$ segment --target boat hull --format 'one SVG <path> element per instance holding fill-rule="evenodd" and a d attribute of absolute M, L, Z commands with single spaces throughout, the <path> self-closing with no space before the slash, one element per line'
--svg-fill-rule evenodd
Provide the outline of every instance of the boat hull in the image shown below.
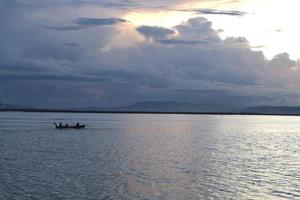
<path fill-rule="evenodd" d="M 83 129 L 87 126 L 83 125 L 79 125 L 81 126 L 75 126 L 61 127 L 56 127 L 56 129 Z"/>

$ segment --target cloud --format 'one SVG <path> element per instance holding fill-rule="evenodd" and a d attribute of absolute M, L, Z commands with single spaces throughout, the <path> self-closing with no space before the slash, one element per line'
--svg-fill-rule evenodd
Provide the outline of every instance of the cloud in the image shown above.
<path fill-rule="evenodd" d="M 224 10 L 208 9 L 192 9 L 188 10 L 182 10 L 184 11 L 195 12 L 193 13 L 208 15 L 224 15 L 233 16 L 237 16 L 241 17 L 246 15 L 247 14 L 246 12 L 230 10 Z"/>
<path fill-rule="evenodd" d="M 139 6 L 141 5 L 137 3 L 132 1 L 126 1 L 112 2 L 108 1 L 90 0 L 82 0 L 80 1 L 73 1 L 72 3 L 75 5 L 83 5 L 88 4 L 97 5 L 102 7 L 109 8 L 123 9 L 134 8 Z"/>
<path fill-rule="evenodd" d="M 137 27 L 122 19 L 123 13 L 119 11 L 95 12 L 96 6 L 85 6 L 69 0 L 53 1 L 45 1 L 37 0 L 37 5 L 44 4 L 41 7 L 22 5 L 11 14 L 11 8 L 2 9 L 0 13 L 1 30 L 0 39 L 0 102 L 44 106 L 69 106 L 80 107 L 91 106 L 95 107 L 123 105 L 145 100 L 189 102 L 205 104 L 224 103 L 230 106 L 237 106 L 263 104 L 275 104 L 279 102 L 289 104 L 298 102 L 300 66 L 299 61 L 293 60 L 286 54 L 279 54 L 269 61 L 261 51 L 254 51 L 246 38 L 236 37 L 220 38 L 219 31 L 212 28 L 212 23 L 203 17 L 190 19 L 170 29 L 159 27 L 143 26 Z M 159 1 L 154 1 L 149 5 L 145 0 L 138 3 L 151 6 L 161 6 Z M 68 19 L 76 19 L 68 23 L 55 24 L 60 21 L 67 23 Z M 165 6 L 173 1 L 164 1 Z M 78 17 L 79 8 L 83 14 Z M 127 3 L 122 0 L 115 3 Z M 86 31 L 70 31 L 83 29 Z M 117 16 L 111 19 L 107 16 Z M 102 28 L 90 28 L 100 26 Z M 40 27 L 50 27 L 50 29 Z"/>
<path fill-rule="evenodd" d="M 126 20 L 118 18 L 79 18 L 73 22 L 80 26 L 94 26 L 111 25 L 115 25 L 115 24 L 127 22 Z"/>
<path fill-rule="evenodd" d="M 118 18 L 79 18 L 75 20 L 73 20 L 71 25 L 61 26 L 49 26 L 45 28 L 57 31 L 63 31 L 80 30 L 94 27 L 101 26 L 105 26 L 114 25 L 127 22 L 126 20 Z"/>
<path fill-rule="evenodd" d="M 151 38 L 156 40 L 160 39 L 164 39 L 171 35 L 175 34 L 175 31 L 171 29 L 161 27 L 151 26 L 140 26 L 135 29 L 145 37 L 147 38 Z"/>
<path fill-rule="evenodd" d="M 212 27 L 212 24 L 207 19 L 200 17 L 197 18 L 189 19 L 188 21 L 180 24 L 176 26 L 172 29 L 160 28 L 161 27 L 142 26 L 137 28 L 137 31 L 148 38 L 152 38 L 155 41 L 162 44 L 170 45 L 174 44 L 179 45 L 179 44 L 186 45 L 193 45 L 219 43 L 222 41 L 218 34 L 219 31 L 215 31 Z"/>
<path fill-rule="evenodd" d="M 158 40 L 159 43 L 169 45 L 179 44 L 188 45 L 192 45 L 207 44 L 207 42 L 198 40 L 191 40 L 175 39 L 165 39 L 161 40 Z"/>
<path fill-rule="evenodd" d="M 174 27 L 178 33 L 180 39 L 195 40 L 205 42 L 219 42 L 221 41 L 220 36 L 219 36 L 217 31 L 215 31 L 212 27 L 212 23 L 206 19 L 202 17 L 196 17 L 198 18 L 193 18 L 188 20 L 188 21 Z"/>

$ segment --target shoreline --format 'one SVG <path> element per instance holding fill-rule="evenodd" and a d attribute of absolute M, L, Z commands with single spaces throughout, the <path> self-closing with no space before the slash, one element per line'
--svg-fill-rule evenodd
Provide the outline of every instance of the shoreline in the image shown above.
<path fill-rule="evenodd" d="M 264 116 L 300 116 L 300 112 L 299 114 L 295 113 L 254 113 L 248 112 L 250 113 L 244 112 L 180 112 L 172 111 L 168 112 L 164 111 L 107 111 L 79 110 L 73 110 L 53 109 L 0 109 L 0 112 L 21 112 L 42 113 L 71 113 L 102 114 L 165 114 L 170 115 L 174 114 L 183 115 L 231 115 L 238 115 L 245 116 L 243 115 Z"/>

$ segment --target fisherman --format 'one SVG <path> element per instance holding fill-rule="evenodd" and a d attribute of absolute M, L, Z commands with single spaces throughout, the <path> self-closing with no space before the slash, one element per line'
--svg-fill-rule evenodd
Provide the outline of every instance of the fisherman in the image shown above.
<path fill-rule="evenodd" d="M 76 127 L 79 127 L 80 126 L 79 122 L 77 122 Z"/>
<path fill-rule="evenodd" d="M 63 126 L 61 121 L 59 124 L 59 128 L 62 128 Z"/>

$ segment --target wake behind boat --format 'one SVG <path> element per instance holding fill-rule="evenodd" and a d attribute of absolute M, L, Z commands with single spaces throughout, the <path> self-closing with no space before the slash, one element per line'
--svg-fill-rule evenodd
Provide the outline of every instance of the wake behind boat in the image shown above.
<path fill-rule="evenodd" d="M 78 123 L 75 125 L 71 125 L 65 124 L 64 126 L 61 122 L 58 124 L 55 122 L 52 123 L 55 125 L 56 129 L 82 129 L 86 127 L 86 125 L 81 125 Z"/>

